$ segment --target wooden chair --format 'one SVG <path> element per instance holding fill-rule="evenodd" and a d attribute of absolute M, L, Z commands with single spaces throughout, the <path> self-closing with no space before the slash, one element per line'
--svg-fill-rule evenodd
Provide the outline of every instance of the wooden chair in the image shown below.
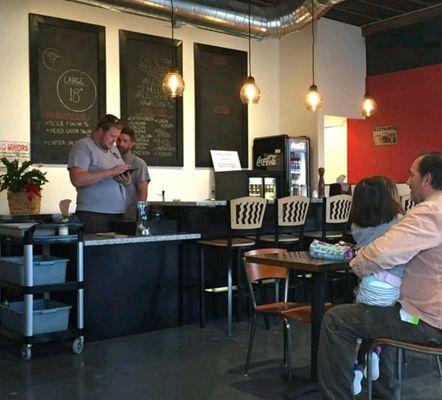
<path fill-rule="evenodd" d="M 276 210 L 275 234 L 260 236 L 260 241 L 266 243 L 272 243 L 277 247 L 281 244 L 287 245 L 302 244 L 304 228 L 310 203 L 310 198 L 303 196 L 288 196 L 276 200 L 275 208 Z M 298 228 L 298 232 L 282 233 L 280 232 L 281 228 Z"/>
<path fill-rule="evenodd" d="M 412 208 L 415 204 L 411 198 L 411 194 L 407 194 L 405 195 L 400 196 L 401 203 L 403 208 L 406 212 Z"/>
<path fill-rule="evenodd" d="M 314 239 L 318 239 L 324 241 L 337 241 L 343 238 L 345 234 L 349 218 L 352 200 L 352 195 L 343 194 L 323 198 L 322 217 L 322 227 L 321 231 L 307 232 L 303 236 Z"/>
<path fill-rule="evenodd" d="M 252 300 L 254 311 L 252 319 L 248 349 L 245 367 L 245 375 L 249 374 L 248 373 L 251 355 L 253 347 L 256 330 L 257 316 L 261 315 L 265 317 L 277 317 L 283 319 L 284 337 L 284 363 L 287 363 L 289 381 L 291 378 L 291 344 L 290 319 L 294 319 L 298 321 L 307 323 L 311 322 L 311 306 L 288 302 L 289 274 L 289 269 L 281 267 L 252 263 L 246 263 L 245 266 L 250 293 Z M 275 302 L 271 303 L 257 305 L 254 292 L 253 284 L 258 283 L 263 280 L 269 279 L 274 279 L 278 281 L 284 281 L 284 298 L 282 302 L 279 301 L 279 285 L 276 286 L 277 290 L 275 297 Z M 272 248 L 266 248 L 248 251 L 244 256 L 249 256 L 267 254 L 277 254 L 286 252 L 286 249 Z M 331 308 L 331 303 L 326 303 L 326 309 Z"/>
<path fill-rule="evenodd" d="M 439 373 L 440 380 L 442 377 L 442 367 L 440 358 L 442 355 L 442 345 L 434 345 L 430 344 L 426 345 L 397 340 L 386 338 L 376 338 L 373 342 L 368 354 L 367 361 L 367 378 L 368 400 L 372 400 L 373 397 L 372 392 L 372 381 L 371 377 L 372 367 L 372 353 L 375 347 L 379 345 L 388 345 L 397 348 L 397 377 L 401 385 L 402 380 L 402 366 L 403 350 L 409 350 L 423 354 L 435 356 Z"/>
<path fill-rule="evenodd" d="M 267 204 L 267 200 L 259 197 L 243 197 L 230 200 L 227 205 L 228 222 L 227 227 L 227 238 L 223 239 L 205 240 L 197 241 L 200 245 L 200 323 L 201 327 L 205 327 L 205 293 L 217 293 L 225 291 L 223 288 L 205 288 L 204 251 L 205 247 L 220 248 L 224 248 L 227 253 L 227 333 L 230 337 L 232 333 L 232 315 L 233 289 L 238 291 L 240 283 L 240 274 L 241 270 L 240 266 L 241 250 L 254 247 L 259 237 L 259 230 L 261 229 Z M 236 251 L 238 272 L 237 279 L 239 281 L 234 289 L 232 275 L 233 265 L 233 252 Z M 242 231 L 248 231 L 250 234 L 250 230 L 255 230 L 255 240 L 242 237 L 233 237 L 233 232 L 238 235 Z M 238 300 L 238 313 L 239 311 L 239 298 Z"/>

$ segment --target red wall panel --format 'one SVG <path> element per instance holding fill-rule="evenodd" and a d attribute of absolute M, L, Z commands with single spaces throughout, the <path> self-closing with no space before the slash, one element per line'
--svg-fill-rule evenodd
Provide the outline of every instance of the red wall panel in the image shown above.
<path fill-rule="evenodd" d="M 405 182 L 408 177 L 409 166 L 419 153 L 427 151 L 442 151 L 442 64 L 434 65 L 368 77 L 366 83 L 370 93 L 376 100 L 378 105 L 377 113 L 369 119 L 348 119 L 347 123 L 348 145 L 348 181 L 354 183 L 365 177 L 373 175 L 386 175 L 398 182 Z M 398 140 L 396 145 L 384 146 L 374 146 L 372 136 L 373 127 L 392 125 L 398 128 Z"/>

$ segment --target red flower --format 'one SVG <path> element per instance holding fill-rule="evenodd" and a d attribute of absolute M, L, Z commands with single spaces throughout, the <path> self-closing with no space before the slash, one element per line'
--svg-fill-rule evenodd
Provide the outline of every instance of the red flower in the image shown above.
<path fill-rule="evenodd" d="M 29 183 L 27 184 L 26 184 L 24 188 L 26 193 L 28 194 L 28 200 L 32 200 L 32 199 L 34 195 L 40 197 L 41 197 L 40 190 L 39 186 L 35 184 Z"/>

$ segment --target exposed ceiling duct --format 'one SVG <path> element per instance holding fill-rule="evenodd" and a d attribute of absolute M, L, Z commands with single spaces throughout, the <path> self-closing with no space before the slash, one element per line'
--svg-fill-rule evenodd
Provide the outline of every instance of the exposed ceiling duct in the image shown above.
<path fill-rule="evenodd" d="M 248 36 L 248 4 L 232 0 L 174 0 L 174 10 L 177 24 L 182 23 L 220 32 L 240 36 Z M 252 6 L 251 19 L 251 36 L 257 39 L 278 38 L 301 29 L 311 22 L 311 0 L 288 0 L 274 7 L 264 7 Z M 170 0 L 67 0 L 73 2 L 91 5 L 107 9 L 170 21 L 171 8 Z M 321 17 L 333 6 L 346 0 L 314 0 L 314 14 L 316 19 Z"/>

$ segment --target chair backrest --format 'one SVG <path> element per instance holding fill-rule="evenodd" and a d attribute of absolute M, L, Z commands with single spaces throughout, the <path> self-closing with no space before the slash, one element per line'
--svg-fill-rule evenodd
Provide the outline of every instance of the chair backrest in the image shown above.
<path fill-rule="evenodd" d="M 405 194 L 407 195 L 402 195 L 400 198 L 403 209 L 406 211 L 410 210 L 415 204 L 411 198 L 410 194 Z"/>
<path fill-rule="evenodd" d="M 230 228 L 233 230 L 240 230 L 261 229 L 267 204 L 267 200 L 265 198 L 247 196 L 230 200 Z"/>
<path fill-rule="evenodd" d="M 249 283 L 253 283 L 265 279 L 286 279 L 288 274 L 288 269 L 286 268 L 275 266 L 246 262 L 245 267 L 247 274 L 247 278 Z M 287 250 L 282 248 L 265 248 L 261 249 L 257 249 L 249 251 L 244 253 L 244 257 L 249 256 L 254 256 L 268 254 L 279 254 L 287 252 Z"/>
<path fill-rule="evenodd" d="M 310 202 L 310 198 L 303 196 L 287 196 L 289 197 L 284 197 L 277 200 L 278 209 L 277 213 L 278 217 L 278 226 L 303 226 L 305 223 Z"/>
<path fill-rule="evenodd" d="M 284 280 L 284 300 L 286 303 L 288 296 L 289 278 L 289 269 L 281 267 L 262 264 L 252 263 L 246 262 L 245 265 L 247 279 L 253 306 L 256 310 L 257 306 L 253 287 L 253 283 L 262 284 L 261 280 L 268 279 L 276 279 L 275 286 L 276 291 L 275 296 L 275 301 L 279 296 L 279 280 Z M 284 253 L 288 250 L 281 248 L 265 248 L 263 249 L 257 249 L 246 252 L 244 256 L 271 254 L 279 254 Z"/>
<path fill-rule="evenodd" d="M 332 196 L 325 198 L 325 224 L 342 224 L 348 222 L 351 207 L 352 199 L 352 195 L 342 194 L 340 195 Z"/>

